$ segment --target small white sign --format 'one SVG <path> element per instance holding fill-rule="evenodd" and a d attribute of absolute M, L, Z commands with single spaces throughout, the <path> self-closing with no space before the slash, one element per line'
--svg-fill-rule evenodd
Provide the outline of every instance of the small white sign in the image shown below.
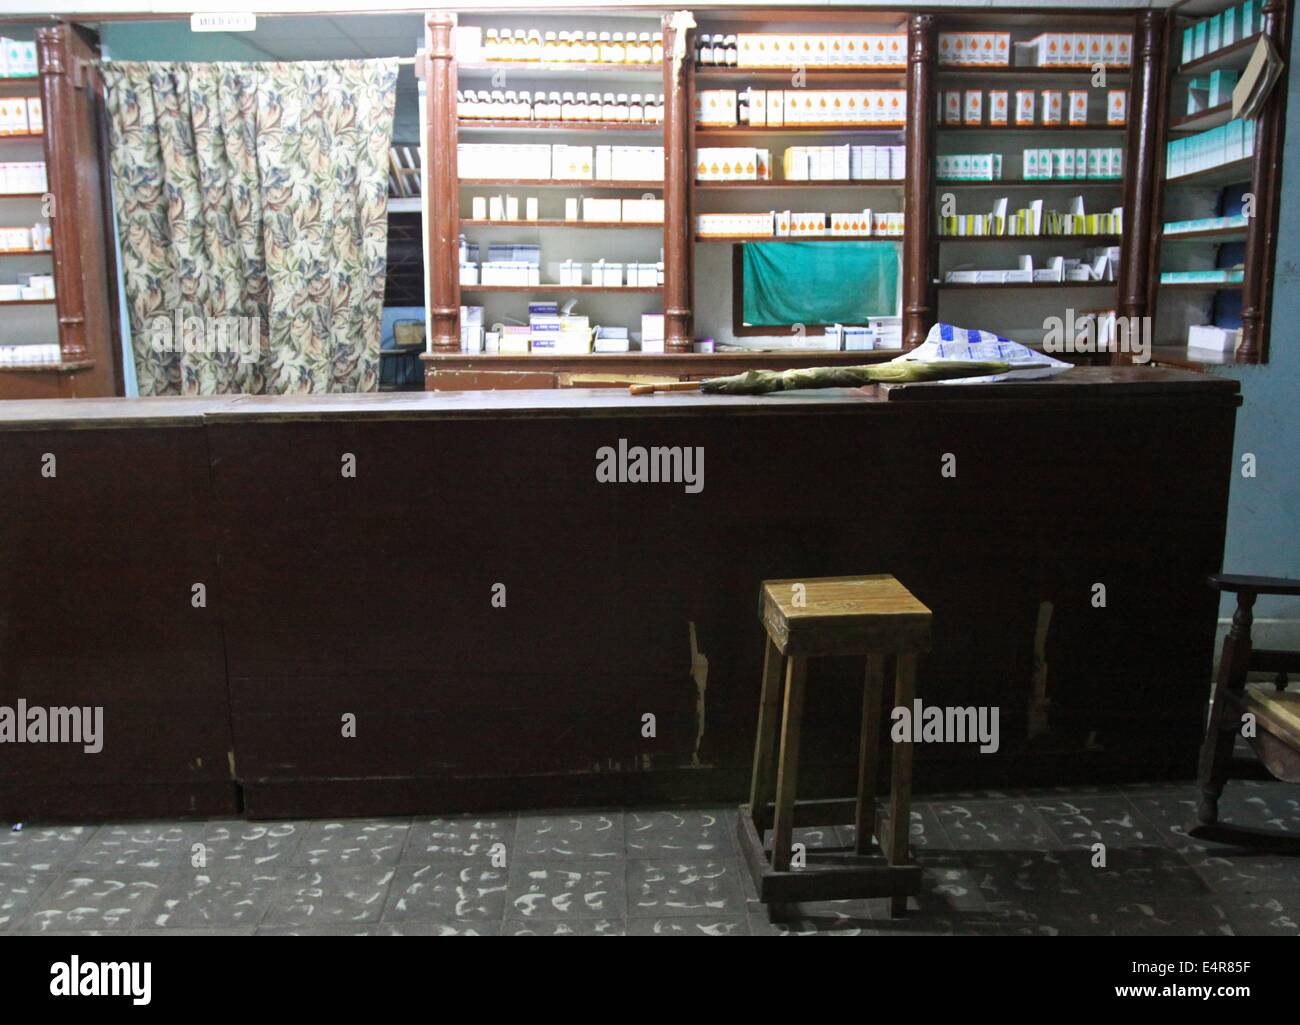
<path fill-rule="evenodd" d="M 254 31 L 256 27 L 256 14 L 249 12 L 228 12 L 224 13 L 195 13 L 191 15 L 191 32 L 247 32 Z"/>

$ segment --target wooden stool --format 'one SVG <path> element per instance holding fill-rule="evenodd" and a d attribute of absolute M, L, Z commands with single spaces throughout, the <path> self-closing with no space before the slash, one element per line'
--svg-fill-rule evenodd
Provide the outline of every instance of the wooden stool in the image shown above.
<path fill-rule="evenodd" d="M 876 827 L 874 770 L 883 707 L 885 656 L 896 656 L 895 705 L 912 707 L 917 654 L 929 650 L 932 613 L 891 575 L 872 576 L 766 581 L 761 586 L 760 617 L 767 632 L 760 707 L 750 798 L 738 818 L 738 839 L 762 901 L 779 902 L 890 896 L 892 915 L 905 911 L 907 896 L 921 892 L 921 869 L 909 860 L 912 742 L 893 744 L 889 830 L 882 832 L 879 856 L 869 859 Z M 857 800 L 795 801 L 807 658 L 834 655 L 865 655 L 866 673 L 862 712 Z M 793 828 L 797 825 L 827 825 L 851 821 L 857 826 L 854 855 L 841 865 L 791 870 Z M 769 822 L 774 830 L 770 863 L 761 838 Z M 773 758 L 779 732 L 779 758 Z"/>

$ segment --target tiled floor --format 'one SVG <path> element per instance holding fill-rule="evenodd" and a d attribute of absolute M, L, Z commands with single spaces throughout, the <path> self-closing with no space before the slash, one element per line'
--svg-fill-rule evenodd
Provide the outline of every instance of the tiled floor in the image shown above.
<path fill-rule="evenodd" d="M 228 821 L 9 829 L 0 832 L 0 931 L 35 933 L 181 933 L 746 935 L 869 934 L 1300 934 L 1300 860 L 1202 844 L 1186 835 L 1197 801 L 1191 784 L 947 796 L 922 800 L 913 808 L 912 846 L 925 871 L 925 889 L 906 917 L 890 920 L 885 899 L 800 904 L 775 924 L 756 896 L 733 841 L 735 810 L 690 808 L 550 812 L 500 816 L 267 823 Z M 1234 782 L 1222 801 L 1224 819 L 1300 833 L 1300 785 Z M 799 831 L 806 846 L 852 844 L 852 828 Z M 1105 866 L 1097 865 L 1096 843 L 1104 844 Z"/>

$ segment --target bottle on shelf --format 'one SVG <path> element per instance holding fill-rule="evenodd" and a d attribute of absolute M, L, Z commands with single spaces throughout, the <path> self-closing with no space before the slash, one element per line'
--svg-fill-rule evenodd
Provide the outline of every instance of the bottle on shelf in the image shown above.
<path fill-rule="evenodd" d="M 712 40 L 710 34 L 700 34 L 697 46 L 697 65 L 703 67 L 711 66 L 713 62 L 713 57 Z"/>
<path fill-rule="evenodd" d="M 724 46 L 724 60 L 717 63 L 724 63 L 729 67 L 736 67 L 738 62 L 738 52 L 737 37 L 734 35 L 729 35 L 725 37 Z M 716 51 L 715 53 L 715 62 L 716 60 Z"/>
<path fill-rule="evenodd" d="M 651 59 L 652 63 L 659 64 L 663 63 L 664 56 L 662 34 L 656 33 L 653 37 L 652 42 Z"/>

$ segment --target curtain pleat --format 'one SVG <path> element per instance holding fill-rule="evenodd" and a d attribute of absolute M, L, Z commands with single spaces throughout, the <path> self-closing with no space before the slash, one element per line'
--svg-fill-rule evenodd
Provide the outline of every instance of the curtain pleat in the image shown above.
<path fill-rule="evenodd" d="M 390 60 L 256 64 L 111 62 L 104 69 L 112 141 L 110 164 L 122 243 L 123 272 L 141 395 L 367 391 L 377 388 L 387 237 L 386 195 L 397 65 Z"/>

